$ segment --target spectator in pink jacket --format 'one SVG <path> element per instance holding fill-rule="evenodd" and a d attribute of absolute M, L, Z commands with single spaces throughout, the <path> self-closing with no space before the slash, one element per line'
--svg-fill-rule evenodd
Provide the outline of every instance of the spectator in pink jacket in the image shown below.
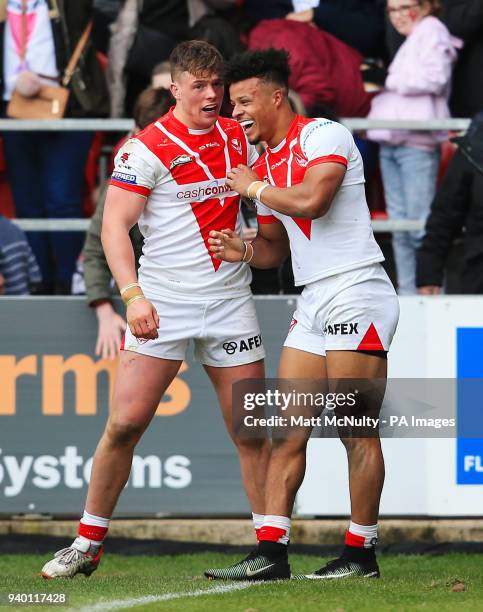
<path fill-rule="evenodd" d="M 448 100 L 450 91 L 452 69 L 462 42 L 451 36 L 447 28 L 436 16 L 439 10 L 439 2 L 432 0 L 387 0 L 387 10 L 390 21 L 398 32 L 406 37 L 390 65 L 384 91 L 373 99 L 369 119 L 429 120 L 449 118 Z M 392 219 L 426 219 L 435 192 L 441 142 L 447 138 L 447 132 L 394 130 L 370 130 L 367 137 L 380 143 L 380 163 L 388 215 Z M 393 236 L 393 246 L 400 294 L 416 294 L 415 276 L 416 251 L 420 244 L 423 232 L 396 232 Z"/>

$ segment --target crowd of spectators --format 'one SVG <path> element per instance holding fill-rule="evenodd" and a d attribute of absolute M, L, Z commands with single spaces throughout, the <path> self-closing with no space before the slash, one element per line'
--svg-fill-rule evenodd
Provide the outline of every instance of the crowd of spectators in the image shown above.
<path fill-rule="evenodd" d="M 77 0 L 68 3 L 51 0 L 0 0 L 0 60 L 1 118 L 8 118 L 11 94 L 36 82 L 38 87 L 62 81 L 68 63 L 82 34 L 93 25 L 70 83 L 66 118 L 136 117 L 138 127 L 157 118 L 170 104 L 169 53 L 179 41 L 194 38 L 210 41 L 228 58 L 245 48 L 283 47 L 290 53 L 292 100 L 298 111 L 310 116 L 429 120 L 450 117 L 471 118 L 483 109 L 483 86 L 480 76 L 483 59 L 483 4 L 482 0 L 199 0 Z M 481 196 L 482 155 L 470 155 L 469 150 L 483 150 L 482 116 L 470 133 L 445 149 L 451 158 L 455 144 L 458 148 L 438 190 L 436 177 L 441 174 L 441 145 L 449 133 L 432 131 L 372 130 L 357 137 L 365 161 L 369 206 L 397 219 L 429 219 L 425 240 L 423 232 L 398 232 L 394 234 L 395 281 L 401 294 L 422 293 L 431 294 L 444 291 L 446 258 L 454 239 L 466 230 L 468 249 L 460 292 L 483 292 L 483 282 L 469 282 L 471 265 L 479 265 L 477 198 Z M 107 136 L 89 131 L 3 131 L 0 136 L 0 213 L 19 218 L 81 218 L 93 214 L 88 202 L 93 199 L 99 204 L 83 253 L 88 261 L 92 236 L 101 222 L 104 185 L 96 184 L 98 157 L 102 144 L 116 145 Z M 17 293 L 70 294 L 73 276 L 79 274 L 79 256 L 86 236 L 81 232 L 27 232 L 27 239 L 15 233 L 12 225 L 0 217 L 0 288 L 5 293 L 14 293 L 7 268 L 9 243 L 22 245 L 22 289 Z M 287 265 L 282 269 L 254 274 L 255 291 L 262 293 L 293 291 Z M 87 271 L 89 302 L 107 314 L 101 322 L 120 327 L 106 293 L 108 270 L 103 267 L 101 295 L 94 298 Z M 101 356 L 111 356 L 113 334 L 97 346 Z M 253 220 L 247 210 L 247 237 L 254 233 Z M 377 194 L 382 175 L 383 205 Z M 227 99 L 222 112 L 231 113 Z M 9 190 L 14 207 L 8 208 Z"/>

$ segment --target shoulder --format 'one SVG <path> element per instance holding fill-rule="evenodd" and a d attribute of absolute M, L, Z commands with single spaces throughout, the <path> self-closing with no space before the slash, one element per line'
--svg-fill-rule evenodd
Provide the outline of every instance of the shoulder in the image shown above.
<path fill-rule="evenodd" d="M 25 235 L 22 229 L 17 225 L 5 217 L 0 216 L 0 236 L 8 236 L 17 240 L 25 239 Z"/>
<path fill-rule="evenodd" d="M 341 124 L 324 118 L 316 118 L 304 126 L 300 132 L 299 137 L 300 146 L 303 148 L 309 143 L 307 142 L 317 139 L 328 139 L 339 138 L 345 140 L 352 140 L 352 136 L 349 130 Z"/>
<path fill-rule="evenodd" d="M 266 152 L 263 152 L 258 158 L 256 162 L 253 164 L 252 169 L 255 170 L 258 168 L 262 166 L 265 167 L 267 154 Z"/>
<path fill-rule="evenodd" d="M 414 30 L 412 34 L 408 38 L 409 40 L 413 39 L 427 39 L 427 37 L 436 37 L 442 39 L 450 39 L 451 37 L 449 30 L 443 22 L 435 16 L 430 15 L 421 20 L 421 21 Z"/>
<path fill-rule="evenodd" d="M 229 132 L 237 135 L 240 134 L 244 134 L 243 128 L 236 120 L 229 118 L 220 116 L 218 119 L 218 124 L 225 132 Z"/>
<path fill-rule="evenodd" d="M 154 149 L 164 136 L 160 129 L 153 122 L 143 130 L 139 132 L 134 136 L 129 139 L 126 144 L 128 144 L 141 150 L 145 147 L 150 150 Z"/>

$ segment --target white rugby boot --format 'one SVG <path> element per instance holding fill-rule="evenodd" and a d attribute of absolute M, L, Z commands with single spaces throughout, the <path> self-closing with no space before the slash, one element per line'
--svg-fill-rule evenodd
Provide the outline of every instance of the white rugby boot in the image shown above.
<path fill-rule="evenodd" d="M 41 574 L 45 579 L 60 578 L 71 578 L 80 573 L 90 576 L 98 567 L 103 551 L 103 546 L 97 547 L 93 547 L 88 539 L 80 536 L 76 538 L 70 546 L 56 552 L 53 559 L 48 562 L 43 566 Z"/>

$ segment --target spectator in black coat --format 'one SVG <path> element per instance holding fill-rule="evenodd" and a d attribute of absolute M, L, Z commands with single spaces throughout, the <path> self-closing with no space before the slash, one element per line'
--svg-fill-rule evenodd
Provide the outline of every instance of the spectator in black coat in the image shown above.
<path fill-rule="evenodd" d="M 456 117 L 472 117 L 483 108 L 483 81 L 482 77 L 483 65 L 483 0 L 444 0 L 443 5 L 443 12 L 442 19 L 451 33 L 464 41 L 464 47 L 460 53 L 453 72 L 453 81 L 452 92 L 449 105 L 452 115 Z"/>
<path fill-rule="evenodd" d="M 320 28 L 336 37 L 357 50 L 364 56 L 378 58 L 383 57 L 384 53 L 385 21 L 384 14 L 385 0 L 321 0 L 315 8 L 299 13 L 288 14 L 288 18 L 300 20 L 304 13 L 307 20 L 313 22 Z"/>
<path fill-rule="evenodd" d="M 467 294 L 483 294 L 483 113 L 476 115 L 465 136 L 453 140 L 458 143 L 459 148 L 449 165 L 446 173 L 432 204 L 431 212 L 426 225 L 426 233 L 417 256 L 416 282 L 419 295 L 439 295 L 444 284 L 445 265 L 454 239 L 463 232 L 463 243 L 464 251 L 461 278 L 461 292 Z"/>

